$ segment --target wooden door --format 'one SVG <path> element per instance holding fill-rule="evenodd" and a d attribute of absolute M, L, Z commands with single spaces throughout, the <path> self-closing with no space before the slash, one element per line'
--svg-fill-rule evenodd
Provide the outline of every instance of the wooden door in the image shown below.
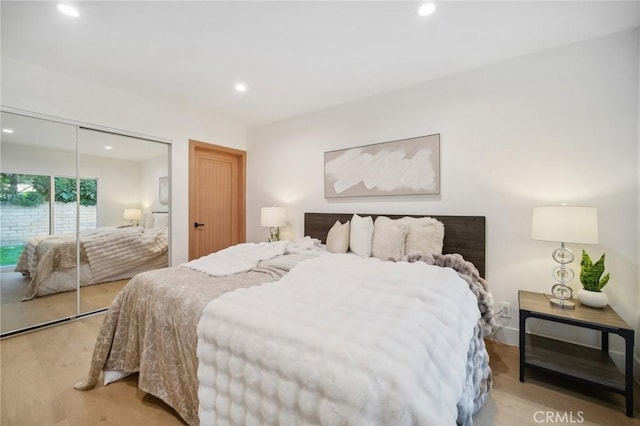
<path fill-rule="evenodd" d="M 245 151 L 190 140 L 189 175 L 189 260 L 194 259 L 245 241 L 245 196 L 246 174 L 246 155 Z"/>

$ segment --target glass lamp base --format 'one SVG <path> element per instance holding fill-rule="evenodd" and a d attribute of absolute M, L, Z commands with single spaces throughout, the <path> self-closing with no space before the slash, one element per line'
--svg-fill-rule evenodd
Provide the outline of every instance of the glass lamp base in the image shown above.
<path fill-rule="evenodd" d="M 268 240 L 270 242 L 275 242 L 279 241 L 279 228 L 277 227 L 271 227 L 270 230 L 270 236 Z"/>
<path fill-rule="evenodd" d="M 574 258 L 573 252 L 566 247 L 563 241 L 560 248 L 555 250 L 552 255 L 553 259 L 561 265 L 553 269 L 553 276 L 558 283 L 553 286 L 551 292 L 554 297 L 550 298 L 551 305 L 557 307 L 565 309 L 575 309 L 575 303 L 570 301 L 573 297 L 573 290 L 566 284 L 574 279 L 575 275 L 574 271 L 570 268 L 567 268 L 566 264 L 571 263 Z"/>
<path fill-rule="evenodd" d="M 567 300 L 564 300 L 556 298 L 551 298 L 550 300 L 550 304 L 556 307 L 562 308 L 565 309 L 575 309 L 575 303 Z"/>

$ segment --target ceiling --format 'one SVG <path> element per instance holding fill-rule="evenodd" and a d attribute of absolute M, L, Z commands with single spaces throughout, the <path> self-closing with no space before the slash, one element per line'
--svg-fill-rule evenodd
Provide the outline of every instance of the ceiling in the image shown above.
<path fill-rule="evenodd" d="M 73 125 L 10 113 L 2 112 L 0 116 L 3 131 L 0 135 L 0 140 L 3 150 L 10 149 L 7 144 L 40 147 L 68 152 L 75 156 L 76 148 L 80 155 L 88 155 L 107 158 L 139 162 L 162 156 L 168 157 L 168 145 L 161 143 L 110 133 L 83 128 L 78 129 Z M 12 133 L 4 133 L 7 128 Z"/>
<path fill-rule="evenodd" d="M 567 2 L 563 1 L 438 2 L 436 12 L 427 18 L 416 15 L 419 2 L 381 1 L 286 2 L 206 1 L 193 2 L 149 1 L 84 1 L 68 2 L 78 9 L 81 17 L 71 18 L 57 11 L 55 2 L 1 1 L 2 54 L 75 76 L 181 109 L 219 117 L 241 126 L 252 127 L 389 91 L 514 57 L 640 26 L 640 2 L 592 1 Z M 248 92 L 237 93 L 233 85 L 241 81 L 248 85 Z"/>

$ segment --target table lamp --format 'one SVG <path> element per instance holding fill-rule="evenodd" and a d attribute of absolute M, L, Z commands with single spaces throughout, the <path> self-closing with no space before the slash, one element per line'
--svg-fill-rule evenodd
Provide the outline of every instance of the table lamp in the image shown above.
<path fill-rule="evenodd" d="M 575 278 L 575 272 L 570 268 L 566 266 L 574 260 L 574 253 L 564 244 L 569 243 L 577 243 L 594 244 L 598 243 L 598 217 L 596 208 L 560 205 L 561 206 L 534 207 L 533 212 L 531 230 L 531 238 L 537 240 L 560 242 L 560 247 L 552 251 L 552 257 L 559 265 L 553 269 L 552 274 L 557 283 L 552 288 L 552 297 L 549 302 L 554 306 L 567 309 L 575 309 L 575 304 L 569 300 L 573 297 L 573 291 L 567 284 Z"/>
<path fill-rule="evenodd" d="M 261 209 L 261 226 L 266 227 L 270 227 L 270 233 L 269 242 L 274 242 L 279 241 L 279 227 L 286 225 L 286 212 L 285 208 L 281 207 L 265 207 Z"/>
<path fill-rule="evenodd" d="M 125 209 L 124 211 L 123 218 L 125 219 L 129 219 L 130 221 L 129 225 L 132 226 L 138 225 L 137 224 L 141 217 L 141 210 L 139 209 Z"/>

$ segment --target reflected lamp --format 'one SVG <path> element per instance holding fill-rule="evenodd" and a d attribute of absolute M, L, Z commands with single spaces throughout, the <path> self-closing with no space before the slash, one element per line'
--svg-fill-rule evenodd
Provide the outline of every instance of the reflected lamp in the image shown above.
<path fill-rule="evenodd" d="M 285 208 L 281 207 L 263 207 L 261 210 L 261 218 L 260 220 L 261 226 L 270 228 L 270 236 L 268 241 L 271 242 L 279 241 L 279 227 L 286 225 L 286 212 Z"/>
<path fill-rule="evenodd" d="M 140 221 L 141 215 L 141 210 L 139 209 L 125 209 L 124 211 L 123 218 L 126 219 L 130 220 L 129 225 L 132 226 L 137 226 L 139 219 Z"/>

